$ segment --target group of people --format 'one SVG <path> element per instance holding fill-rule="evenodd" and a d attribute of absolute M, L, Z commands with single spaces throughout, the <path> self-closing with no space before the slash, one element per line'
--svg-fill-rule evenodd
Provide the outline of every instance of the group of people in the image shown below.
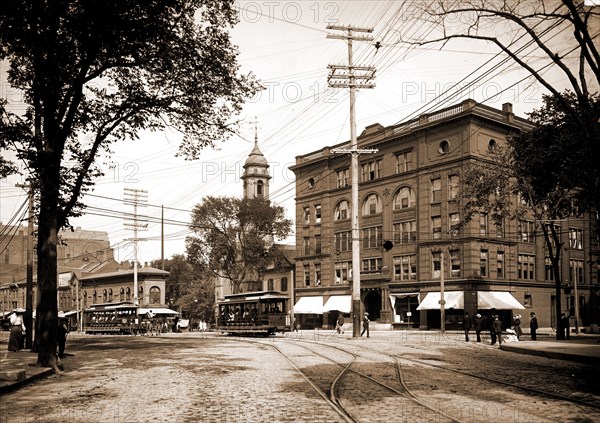
<path fill-rule="evenodd" d="M 16 310 L 9 317 L 10 330 L 8 346 L 8 351 L 17 352 L 25 348 L 25 342 L 26 328 L 24 320 L 23 310 Z M 57 337 L 58 356 L 62 358 L 65 354 L 65 349 L 67 336 L 70 330 L 68 319 L 64 318 L 59 318 L 58 322 Z"/>
<path fill-rule="evenodd" d="M 465 312 L 462 323 L 462 328 L 464 332 L 466 342 L 470 342 L 469 333 L 472 328 L 475 332 L 477 342 L 481 342 L 481 332 L 487 327 L 489 331 L 491 340 L 491 345 L 495 345 L 497 341 L 500 345 L 502 341 L 503 324 L 499 318 L 498 314 L 492 313 L 486 322 L 484 318 L 478 313 L 472 318 L 467 311 Z M 523 334 L 521 326 L 521 315 L 518 314 L 513 317 L 513 324 L 509 333 L 516 341 L 520 341 Z M 537 340 L 537 333 L 538 325 L 536 313 L 530 312 L 530 334 L 532 342 Z"/>
<path fill-rule="evenodd" d="M 369 325 L 370 321 L 368 315 L 369 317 L 369 312 L 364 312 L 362 321 L 363 325 L 363 328 L 361 333 L 361 337 L 363 336 L 366 331 L 367 337 L 367 338 L 370 337 L 369 329 Z M 336 323 L 336 325 L 335 329 L 338 334 L 344 334 L 343 326 L 345 321 L 344 317 L 342 313 L 339 313 Z"/>

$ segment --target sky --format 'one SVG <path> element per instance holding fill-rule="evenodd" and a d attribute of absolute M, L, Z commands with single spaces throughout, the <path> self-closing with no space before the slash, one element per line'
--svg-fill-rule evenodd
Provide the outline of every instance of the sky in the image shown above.
<path fill-rule="evenodd" d="M 328 64 L 347 65 L 348 49 L 345 41 L 326 37 L 341 32 L 327 29 L 327 24 L 371 29 L 372 41 L 355 41 L 353 47 L 354 65 L 375 66 L 375 88 L 358 90 L 356 102 L 356 125 L 358 135 L 366 126 L 376 123 L 392 125 L 470 98 L 496 108 L 507 102 L 512 103 L 515 114 L 522 117 L 542 104 L 543 87 L 491 45 L 476 41 L 455 40 L 439 49 L 440 45 L 411 48 L 401 40 L 435 37 L 435 31 L 408 2 L 386 1 L 241 1 L 234 3 L 241 19 L 231 32 L 233 42 L 239 47 L 241 72 L 255 74 L 266 88 L 248 101 L 239 117 L 240 124 L 235 136 L 213 149 L 204 150 L 198 161 L 188 161 L 176 156 L 180 134 L 169 132 L 143 133 L 138 141 L 122 141 L 114 145 L 112 157 L 99 160 L 105 175 L 97 181 L 94 191 L 83 198 L 88 207 L 84 216 L 72 220 L 73 226 L 96 231 L 107 231 L 117 261 L 133 260 L 133 250 L 127 240 L 134 235 L 124 224 L 125 215 L 133 212 L 133 207 L 123 203 L 125 188 L 147 191 L 147 206 L 138 210 L 148 218 L 148 230 L 140 232 L 139 260 L 142 264 L 161 257 L 161 213 L 164 219 L 165 258 L 185 253 L 185 238 L 191 234 L 188 228 L 191 211 L 206 196 L 241 196 L 243 165 L 252 148 L 256 133 L 260 149 L 270 164 L 270 200 L 286 209 L 288 218 L 295 220 L 295 193 L 294 174 L 287 168 L 295 163 L 294 157 L 350 140 L 348 90 L 328 88 Z M 5 224 L 20 217 L 27 193 L 14 185 L 23 181 L 19 176 L 0 180 L 0 222 Z M 18 95 L 6 85 L 5 65 L 0 69 L 2 96 L 18 108 Z M 521 53 L 534 68 L 541 68 L 545 63 L 539 53 L 526 46 Z M 487 29 L 496 35 L 520 42 L 510 27 L 500 25 Z M 551 69 L 545 69 L 545 76 L 557 87 L 566 86 L 565 77 Z M 544 35 L 562 49 L 560 29 Z M 293 234 L 285 242 L 294 243 Z"/>

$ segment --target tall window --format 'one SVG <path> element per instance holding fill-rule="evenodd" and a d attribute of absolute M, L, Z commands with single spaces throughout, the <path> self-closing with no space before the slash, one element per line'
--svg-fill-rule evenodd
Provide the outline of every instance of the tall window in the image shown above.
<path fill-rule="evenodd" d="M 92 296 L 93 303 L 97 303 L 97 292 L 98 291 L 94 290 Z"/>
<path fill-rule="evenodd" d="M 380 258 L 368 258 L 370 259 L 366 259 L 362 260 L 362 272 L 368 273 L 372 273 L 381 272 L 382 263 L 382 259 Z"/>
<path fill-rule="evenodd" d="M 584 281 L 584 271 L 583 260 L 577 260 L 573 259 L 569 260 L 570 270 L 570 279 L 571 283 L 576 282 L 581 285 Z"/>
<path fill-rule="evenodd" d="M 494 224 L 496 231 L 496 236 L 497 238 L 501 238 L 504 237 L 504 224 L 503 220 L 498 220 L 500 221 L 495 221 Z"/>
<path fill-rule="evenodd" d="M 412 170 L 412 152 L 409 151 L 396 154 L 396 173 L 403 173 Z"/>
<path fill-rule="evenodd" d="M 441 252 L 437 251 L 437 252 L 433 251 L 431 254 L 432 262 L 432 277 L 435 278 L 440 278 L 441 274 Z"/>
<path fill-rule="evenodd" d="M 488 214 L 486 213 L 479 213 L 479 234 L 482 236 L 488 236 L 489 232 L 488 221 Z"/>
<path fill-rule="evenodd" d="M 450 227 L 450 233 L 451 237 L 455 237 L 459 236 L 459 231 L 460 217 L 459 213 L 450 213 L 449 215 Z"/>
<path fill-rule="evenodd" d="M 314 265 L 315 277 L 315 285 L 321 285 L 321 264 L 318 263 Z"/>
<path fill-rule="evenodd" d="M 340 220 L 344 220 L 350 218 L 349 211 L 349 202 L 346 200 L 341 200 L 337 205 L 335 209 L 335 219 L 336 221 Z"/>
<path fill-rule="evenodd" d="M 349 185 L 349 168 L 348 168 L 337 171 L 337 187 L 340 188 L 345 187 Z"/>
<path fill-rule="evenodd" d="M 575 249 L 582 250 L 583 248 L 583 230 L 574 228 L 570 228 L 569 231 L 569 246 L 571 249 Z"/>
<path fill-rule="evenodd" d="M 535 222 L 531 221 L 519 220 L 519 236 L 518 240 L 522 242 L 526 242 L 531 243 L 535 242 Z"/>
<path fill-rule="evenodd" d="M 308 237 L 304 237 L 303 240 L 303 254 L 306 255 L 310 255 L 311 253 L 310 242 L 310 238 Z"/>
<path fill-rule="evenodd" d="M 488 250 L 484 249 L 480 249 L 480 276 L 483 277 L 487 277 L 488 275 Z"/>
<path fill-rule="evenodd" d="M 505 274 L 505 253 L 502 251 L 498 251 L 496 256 L 497 260 L 497 269 L 496 274 L 497 278 L 504 278 Z"/>
<path fill-rule="evenodd" d="M 123 302 L 124 300 L 125 302 L 125 290 L 122 286 L 120 289 L 119 296 L 119 301 Z"/>
<path fill-rule="evenodd" d="M 264 195 L 264 190 L 263 185 L 264 187 L 264 183 L 262 180 L 258 180 L 260 181 L 257 181 L 257 197 L 263 197 Z"/>
<path fill-rule="evenodd" d="M 126 289 L 126 301 L 130 301 L 131 299 L 131 289 L 132 288 L 128 287 Z"/>
<path fill-rule="evenodd" d="M 431 216 L 432 231 L 433 239 L 440 239 L 441 237 L 441 216 L 433 216 L 432 218 Z"/>
<path fill-rule="evenodd" d="M 449 187 L 448 198 L 451 200 L 457 198 L 457 197 L 459 193 L 459 189 L 460 179 L 458 175 L 449 175 L 448 180 Z"/>
<path fill-rule="evenodd" d="M 351 231 L 344 231 L 342 232 L 337 232 L 334 234 L 335 238 L 335 252 L 348 251 L 351 249 Z"/>
<path fill-rule="evenodd" d="M 303 266 L 304 276 L 305 286 L 310 286 L 310 267 L 309 265 L 305 265 Z"/>
<path fill-rule="evenodd" d="M 550 257 L 546 257 L 545 260 L 545 280 L 550 281 L 554 281 L 554 273 L 552 263 Z"/>
<path fill-rule="evenodd" d="M 273 291 L 274 289 L 274 280 L 271 278 L 269 278 L 267 282 L 267 290 L 269 291 Z"/>
<path fill-rule="evenodd" d="M 155 286 L 154 286 L 150 288 L 149 293 L 149 303 L 152 304 L 160 304 L 161 302 L 161 292 L 159 287 Z"/>
<path fill-rule="evenodd" d="M 395 244 L 400 244 L 411 243 L 416 241 L 416 220 L 412 220 L 408 221 L 394 224 L 393 227 L 394 234 L 393 235 Z"/>
<path fill-rule="evenodd" d="M 322 240 L 321 235 L 315 235 L 315 254 L 321 254 L 322 250 Z"/>
<path fill-rule="evenodd" d="M 305 224 L 310 224 L 310 207 L 304 207 L 303 211 L 304 221 Z"/>
<path fill-rule="evenodd" d="M 372 215 L 380 213 L 382 209 L 382 205 L 380 197 L 376 193 L 368 195 L 363 204 L 363 216 Z"/>
<path fill-rule="evenodd" d="M 394 280 L 405 281 L 416 280 L 416 257 L 415 253 L 410 255 L 405 255 L 396 257 L 395 256 L 393 260 L 394 264 Z"/>
<path fill-rule="evenodd" d="M 113 292 L 112 288 L 108 290 L 108 301 L 111 302 L 113 301 Z"/>
<path fill-rule="evenodd" d="M 382 160 L 376 160 L 369 162 L 362 165 L 362 182 L 370 181 L 381 177 L 381 170 Z"/>
<path fill-rule="evenodd" d="M 352 276 L 352 263 L 347 261 L 343 262 L 336 262 L 335 265 L 336 280 L 336 284 L 343 283 L 347 283 Z"/>
<path fill-rule="evenodd" d="M 103 302 L 107 302 L 108 300 L 108 294 L 107 289 L 104 289 L 103 292 Z"/>
<path fill-rule="evenodd" d="M 87 291 L 83 291 L 82 295 L 83 299 L 83 303 L 84 307 L 87 306 L 88 302 L 87 293 Z"/>
<path fill-rule="evenodd" d="M 518 254 L 518 260 L 517 265 L 518 279 L 533 280 L 535 275 L 535 256 L 527 254 Z"/>
<path fill-rule="evenodd" d="M 449 251 L 450 257 L 450 273 L 452 277 L 460 277 L 461 275 L 461 261 L 460 250 L 451 250 Z"/>
<path fill-rule="evenodd" d="M 394 209 L 397 210 L 415 207 L 415 197 L 414 192 L 411 188 L 407 187 L 402 187 L 397 193 L 394 198 Z"/>
<path fill-rule="evenodd" d="M 435 203 L 436 202 L 440 202 L 441 200 L 441 178 L 431 179 L 431 201 Z"/>
<path fill-rule="evenodd" d="M 321 222 L 321 205 L 319 204 L 317 204 L 314 206 L 315 210 L 315 222 L 316 224 L 320 224 Z"/>
<path fill-rule="evenodd" d="M 138 289 L 138 298 L 141 302 L 144 298 L 144 290 L 143 286 L 139 286 Z"/>
<path fill-rule="evenodd" d="M 288 281 L 287 277 L 282 277 L 281 280 L 281 291 L 284 292 L 288 291 Z"/>
<path fill-rule="evenodd" d="M 383 241 L 382 230 L 382 226 L 367 228 L 363 229 L 363 248 L 374 248 L 381 247 Z"/>

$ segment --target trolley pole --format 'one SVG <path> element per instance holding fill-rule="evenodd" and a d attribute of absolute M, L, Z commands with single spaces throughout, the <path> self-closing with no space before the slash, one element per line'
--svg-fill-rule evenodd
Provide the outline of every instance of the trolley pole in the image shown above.
<path fill-rule="evenodd" d="M 444 288 L 445 290 L 444 282 L 445 284 L 444 277 L 444 254 L 440 252 L 440 266 L 441 264 L 440 273 L 440 302 L 439 300 L 440 308 L 440 330 L 442 334 L 445 333 L 445 309 Z"/>
<path fill-rule="evenodd" d="M 375 84 L 367 82 L 374 78 L 375 68 L 368 66 L 353 66 L 353 40 L 360 41 L 372 41 L 373 37 L 356 35 L 354 33 L 371 33 L 374 29 L 345 26 L 328 25 L 326 29 L 344 31 L 344 35 L 328 34 L 326 38 L 346 40 L 348 45 L 348 65 L 329 65 L 330 73 L 328 77 L 329 86 L 333 88 L 349 88 L 350 96 L 350 125 L 351 149 L 333 149 L 332 152 L 337 153 L 347 152 L 351 154 L 351 193 L 352 207 L 351 211 L 352 239 L 352 306 L 353 338 L 360 337 L 361 313 L 360 296 L 360 253 L 359 210 L 358 174 L 359 166 L 358 157 L 360 153 L 376 153 L 377 149 L 358 149 L 356 133 L 355 110 L 355 94 L 356 88 L 373 88 Z"/>
<path fill-rule="evenodd" d="M 133 242 L 134 250 L 134 305 L 139 306 L 138 287 L 138 279 L 137 275 L 138 263 L 138 242 L 143 239 L 138 238 L 138 230 L 147 230 L 148 224 L 145 220 L 141 220 L 138 215 L 138 207 L 144 206 L 147 201 L 147 190 L 124 188 L 124 204 L 133 205 L 134 209 L 133 218 L 126 218 L 132 221 L 123 224 L 129 229 L 133 229 L 134 237 L 126 240 Z"/>

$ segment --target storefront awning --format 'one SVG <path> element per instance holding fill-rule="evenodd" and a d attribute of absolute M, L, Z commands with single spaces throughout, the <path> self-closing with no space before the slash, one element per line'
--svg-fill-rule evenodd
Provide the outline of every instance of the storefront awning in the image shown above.
<path fill-rule="evenodd" d="M 332 296 L 328 299 L 323 307 L 323 311 L 330 311 L 334 310 L 339 311 L 345 313 L 350 313 L 352 305 L 351 295 L 335 295 L 337 296 Z"/>
<path fill-rule="evenodd" d="M 144 315 L 148 313 L 151 310 L 153 314 L 158 315 L 178 315 L 179 313 L 173 310 L 166 308 L 139 308 L 137 312 L 138 315 Z"/>
<path fill-rule="evenodd" d="M 478 291 L 478 309 L 517 310 L 525 309 L 525 307 L 518 302 L 512 295 L 510 292 L 502 291 Z"/>
<path fill-rule="evenodd" d="M 396 299 L 400 299 L 410 297 L 417 297 L 417 302 L 418 300 L 419 302 L 420 298 L 419 292 L 411 292 L 407 293 L 393 293 L 389 294 L 390 304 L 391 302 L 391 307 L 394 308 L 396 300 Z"/>
<path fill-rule="evenodd" d="M 294 313 L 303 314 L 323 314 L 323 296 L 312 296 L 310 297 L 301 297 L 297 302 L 294 307 Z"/>
<path fill-rule="evenodd" d="M 444 295 L 445 304 L 444 309 L 464 309 L 464 291 L 446 291 Z M 437 292 L 428 292 L 424 299 L 417 308 L 417 310 L 440 310 L 440 302 L 441 295 L 439 291 Z"/>

